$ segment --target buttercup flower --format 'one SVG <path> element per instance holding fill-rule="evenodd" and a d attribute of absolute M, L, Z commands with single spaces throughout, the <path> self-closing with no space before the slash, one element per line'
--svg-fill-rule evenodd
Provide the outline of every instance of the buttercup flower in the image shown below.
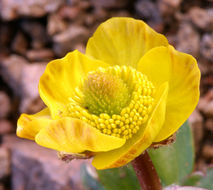
<path fill-rule="evenodd" d="M 93 159 L 92 164 L 98 169 L 103 169 L 123 166 L 138 156 L 153 143 L 163 141 L 176 132 L 189 116 L 196 106 L 199 98 L 199 89 L 200 73 L 195 59 L 190 55 L 176 51 L 173 47 L 169 45 L 167 39 L 162 35 L 157 33 L 142 21 L 129 18 L 111 18 L 100 25 L 92 37 L 88 41 L 85 55 L 76 50 L 67 54 L 64 58 L 51 61 L 47 66 L 39 82 L 39 93 L 47 108 L 34 115 L 22 114 L 18 121 L 17 136 L 33 140 L 40 145 L 62 152 L 78 154 L 83 156 L 92 155 Z"/>

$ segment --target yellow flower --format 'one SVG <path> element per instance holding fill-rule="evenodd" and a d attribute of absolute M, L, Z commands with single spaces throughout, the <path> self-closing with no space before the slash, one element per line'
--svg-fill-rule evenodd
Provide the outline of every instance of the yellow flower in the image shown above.
<path fill-rule="evenodd" d="M 40 80 L 39 87 L 39 93 L 47 108 L 34 115 L 22 114 L 18 121 L 17 136 L 30 139 L 42 146 L 68 153 L 78 153 L 84 155 L 90 154 L 94 156 L 92 164 L 98 169 L 118 167 L 126 164 L 138 156 L 153 143 L 159 142 L 166 139 L 178 130 L 196 107 L 199 97 L 199 89 L 200 73 L 195 59 L 190 55 L 176 51 L 173 47 L 169 45 L 167 39 L 153 30 L 142 21 L 129 18 L 111 18 L 99 26 L 95 33 L 88 41 L 85 55 L 76 50 L 67 54 L 64 58 L 55 60 L 50 62 Z"/>

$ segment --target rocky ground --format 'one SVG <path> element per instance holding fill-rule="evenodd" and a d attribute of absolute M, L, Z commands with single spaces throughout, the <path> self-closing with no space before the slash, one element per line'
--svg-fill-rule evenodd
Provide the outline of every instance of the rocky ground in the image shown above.
<path fill-rule="evenodd" d="M 197 60 L 202 74 L 201 87 L 201 97 L 197 108 L 191 116 L 189 120 L 194 133 L 196 149 L 196 170 L 204 170 L 209 165 L 213 163 L 213 0 L 196 0 L 190 1 L 174 0 L 82 0 L 0 0 L 0 169 L 0 190 L 7 190 L 11 189 L 20 190 L 33 188 L 37 190 L 62 189 L 83 189 L 80 182 L 79 168 L 82 163 L 77 161 L 70 166 L 58 161 L 54 152 L 40 147 L 31 142 L 15 138 L 16 122 L 18 117 L 22 112 L 29 113 L 34 113 L 45 107 L 39 96 L 37 87 L 39 78 L 43 72 L 47 63 L 52 59 L 64 56 L 67 52 L 76 49 L 84 52 L 86 42 L 99 24 L 109 18 L 117 16 L 127 16 L 142 19 L 159 32 L 167 36 L 171 44 L 181 51 L 192 54 Z"/>

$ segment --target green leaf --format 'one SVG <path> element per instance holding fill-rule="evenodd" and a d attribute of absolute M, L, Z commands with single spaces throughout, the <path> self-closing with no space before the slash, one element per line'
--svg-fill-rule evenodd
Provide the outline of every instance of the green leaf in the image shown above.
<path fill-rule="evenodd" d="M 102 185 L 95 177 L 90 174 L 88 170 L 86 165 L 85 164 L 81 166 L 80 171 L 82 181 L 84 185 L 85 190 L 105 190 L 105 189 Z"/>
<path fill-rule="evenodd" d="M 197 185 L 199 182 L 203 177 L 204 176 L 202 172 L 197 172 L 193 173 L 186 178 L 183 182 L 182 185 L 185 186 L 197 186 Z"/>
<path fill-rule="evenodd" d="M 175 143 L 174 143 L 170 145 L 161 147 L 157 149 L 149 149 L 149 154 L 151 158 L 164 187 L 174 183 L 179 184 L 181 183 L 186 176 L 192 172 L 194 163 L 194 148 L 192 134 L 191 130 L 187 122 L 178 130 L 177 134 Z"/>
<path fill-rule="evenodd" d="M 187 177 L 182 184 L 183 185 L 191 186 L 195 186 L 208 189 L 209 190 L 213 190 L 213 168 L 209 168 L 206 173 L 205 175 L 201 172 L 196 172 Z"/>
<path fill-rule="evenodd" d="M 202 178 L 198 184 L 199 187 L 205 188 L 209 190 L 213 190 L 213 168 L 209 168 L 207 171 L 206 175 Z"/>
<path fill-rule="evenodd" d="M 133 169 L 131 165 L 129 165 L 119 168 L 117 168 L 105 170 L 97 170 L 100 180 L 103 184 L 106 189 L 107 190 L 140 190 L 140 186 L 136 176 Z"/>

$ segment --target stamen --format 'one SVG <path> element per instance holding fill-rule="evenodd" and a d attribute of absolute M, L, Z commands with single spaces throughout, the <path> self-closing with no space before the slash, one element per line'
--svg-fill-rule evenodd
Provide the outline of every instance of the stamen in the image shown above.
<path fill-rule="evenodd" d="M 77 90 L 76 97 L 80 93 L 79 99 L 82 101 L 74 101 L 72 97 L 69 105 L 67 105 L 68 112 L 70 117 L 78 118 L 88 123 L 99 130 L 103 133 L 109 135 L 122 138 L 129 139 L 145 124 L 148 119 L 150 113 L 151 113 L 154 101 L 153 95 L 155 90 L 153 84 L 148 80 L 146 76 L 141 73 L 130 67 L 124 66 L 114 66 L 106 69 L 101 68 L 94 73 L 89 75 L 90 78 L 85 80 L 85 84 L 81 87 Z M 106 98 L 112 95 L 117 98 L 111 100 Z M 85 104 L 85 95 L 88 102 Z M 102 73 L 98 77 L 96 73 Z M 116 92 L 114 95 L 113 87 L 114 87 Z M 92 82 L 96 83 L 91 86 L 88 84 L 94 83 Z M 89 91 L 90 88 L 95 88 L 91 91 Z M 81 94 L 79 89 L 83 89 Z M 109 106 L 105 107 L 108 102 Z M 107 83 L 106 79 L 110 79 Z M 116 105 L 116 101 L 120 103 Z M 96 99 L 99 102 L 95 102 Z M 87 92 L 89 94 L 84 94 Z M 84 102 L 82 105 L 81 102 Z"/>

